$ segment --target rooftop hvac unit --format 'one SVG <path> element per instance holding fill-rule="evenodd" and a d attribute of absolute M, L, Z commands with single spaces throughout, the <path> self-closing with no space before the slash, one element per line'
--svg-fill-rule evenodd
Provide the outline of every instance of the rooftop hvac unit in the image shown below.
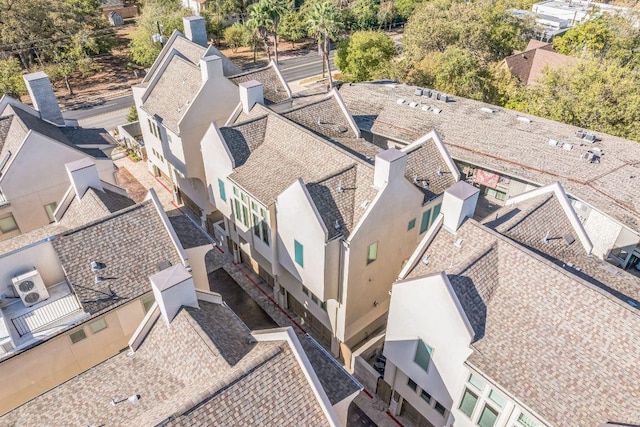
<path fill-rule="evenodd" d="M 49 295 L 45 285 L 38 271 L 34 269 L 34 270 L 19 276 L 13 278 L 12 281 L 14 288 L 22 300 L 25 306 L 29 307 L 48 298 Z"/>

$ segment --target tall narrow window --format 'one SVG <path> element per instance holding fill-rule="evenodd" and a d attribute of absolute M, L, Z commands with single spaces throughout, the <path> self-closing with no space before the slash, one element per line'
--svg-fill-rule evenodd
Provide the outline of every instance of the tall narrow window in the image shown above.
<path fill-rule="evenodd" d="M 17 229 L 18 229 L 18 226 L 12 214 L 9 215 L 1 219 L 0 220 L 0 231 L 3 233 L 8 233 Z"/>
<path fill-rule="evenodd" d="M 426 210 L 428 211 L 423 212 L 421 220 L 420 230 L 420 234 L 424 233 L 428 228 L 429 226 L 429 222 L 431 210 Z"/>
<path fill-rule="evenodd" d="M 414 358 L 414 362 L 420 366 L 427 373 L 433 350 L 430 346 L 426 345 L 422 340 L 418 340 L 416 352 Z"/>
<path fill-rule="evenodd" d="M 304 267 L 304 266 L 303 245 L 298 242 L 299 241 L 294 240 L 295 261 L 299 266 Z"/>
<path fill-rule="evenodd" d="M 224 182 L 220 179 L 218 179 L 219 189 L 220 198 L 224 201 L 226 202 L 226 195 L 225 186 Z"/>
<path fill-rule="evenodd" d="M 369 245 L 367 253 L 367 265 L 373 262 L 377 259 L 377 256 L 378 242 L 376 242 Z"/>
<path fill-rule="evenodd" d="M 461 412 L 462 412 L 470 418 L 473 413 L 476 404 L 478 399 L 477 395 L 476 395 L 466 388 L 459 408 Z"/>
<path fill-rule="evenodd" d="M 255 236 L 260 237 L 261 227 L 261 221 L 256 213 L 252 213 L 253 223 L 253 231 Z"/>
<path fill-rule="evenodd" d="M 441 204 L 437 204 L 433 209 L 432 222 L 435 221 L 435 220 L 439 214 L 441 209 Z"/>
<path fill-rule="evenodd" d="M 483 427 L 492 427 L 495 425 L 498 415 L 497 411 L 496 411 L 489 406 L 485 405 L 480 416 L 478 420 L 478 426 Z"/>

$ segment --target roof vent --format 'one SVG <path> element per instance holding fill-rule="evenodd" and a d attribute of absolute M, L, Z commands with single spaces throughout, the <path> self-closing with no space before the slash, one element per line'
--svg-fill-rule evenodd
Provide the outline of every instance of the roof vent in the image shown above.
<path fill-rule="evenodd" d="M 573 145 L 566 143 L 565 142 L 562 146 L 563 150 L 567 151 L 571 151 L 573 147 Z"/>
<path fill-rule="evenodd" d="M 429 111 L 430 107 L 427 105 L 423 105 L 421 108 L 421 110 L 426 112 Z"/>
<path fill-rule="evenodd" d="M 95 284 L 98 284 L 105 281 L 106 279 L 104 277 L 100 276 L 95 276 L 94 281 Z"/>
<path fill-rule="evenodd" d="M 341 133 L 344 133 L 348 131 L 348 128 L 347 127 L 343 125 L 339 125 L 338 127 L 338 131 Z"/>
<path fill-rule="evenodd" d="M 338 220 L 335 220 L 334 227 L 334 229 L 339 230 L 341 228 L 340 224 Z"/>
<path fill-rule="evenodd" d="M 369 202 L 368 200 L 364 200 L 360 205 L 360 206 L 362 209 L 366 209 L 368 206 Z"/>
<path fill-rule="evenodd" d="M 344 187 L 343 187 L 341 182 L 338 184 L 337 191 L 340 193 L 344 192 Z"/>
<path fill-rule="evenodd" d="M 596 142 L 597 139 L 595 134 L 591 133 L 585 133 L 582 139 L 589 142 L 593 143 Z"/>
<path fill-rule="evenodd" d="M 416 96 L 421 96 L 423 93 L 423 89 L 421 88 L 416 88 L 414 94 Z"/>
<path fill-rule="evenodd" d="M 496 110 L 487 107 L 484 107 L 480 108 L 481 111 L 489 114 L 492 114 L 496 112 Z"/>
<path fill-rule="evenodd" d="M 317 120 L 317 125 L 320 126 L 324 125 L 326 123 L 324 122 L 320 119 Z"/>
<path fill-rule="evenodd" d="M 548 141 L 548 145 L 551 146 L 557 146 L 559 145 L 559 141 L 553 139 L 549 139 Z"/>
<path fill-rule="evenodd" d="M 105 267 L 106 269 L 106 264 L 99 262 L 98 262 L 95 261 L 91 262 L 91 268 L 94 272 L 96 271 L 103 270 Z"/>
<path fill-rule="evenodd" d="M 550 236 L 550 231 L 547 231 L 547 232 L 544 238 L 543 239 L 543 243 L 547 244 L 549 242 Z"/>
<path fill-rule="evenodd" d="M 575 242 L 575 238 L 570 234 L 568 233 L 563 236 L 563 237 L 567 245 L 568 246 Z"/>
<path fill-rule="evenodd" d="M 422 258 L 422 262 L 426 265 L 430 264 L 429 263 L 429 256 L 425 254 L 426 255 Z"/>
<path fill-rule="evenodd" d="M 433 92 L 429 89 L 423 89 L 422 96 L 429 97 L 431 97 L 432 93 Z"/>
<path fill-rule="evenodd" d="M 441 167 L 439 167 L 436 173 L 438 177 L 439 176 L 443 176 L 443 172 Z"/>
<path fill-rule="evenodd" d="M 454 246 L 459 249 L 459 247 L 460 249 L 464 240 L 463 238 L 459 238 L 455 241 Z"/>
<path fill-rule="evenodd" d="M 434 114 L 438 114 L 441 113 L 442 110 L 437 108 L 433 108 L 432 111 Z"/>
<path fill-rule="evenodd" d="M 517 120 L 524 123 L 531 123 L 531 119 L 528 118 L 523 116 L 517 116 Z"/>
<path fill-rule="evenodd" d="M 439 94 L 440 93 L 436 91 L 432 91 L 430 97 L 433 99 L 438 99 Z"/>
<path fill-rule="evenodd" d="M 399 99 L 395 102 L 399 105 L 403 105 L 405 101 L 405 100 L 401 98 Z"/>
<path fill-rule="evenodd" d="M 414 108 L 415 108 L 419 105 L 418 104 L 417 102 L 411 102 L 409 105 L 409 107 Z"/>

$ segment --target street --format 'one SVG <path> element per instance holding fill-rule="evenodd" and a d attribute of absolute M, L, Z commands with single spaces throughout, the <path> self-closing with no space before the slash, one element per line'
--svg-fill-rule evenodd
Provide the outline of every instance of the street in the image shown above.
<path fill-rule="evenodd" d="M 130 94 L 107 100 L 98 100 L 80 105 L 67 110 L 63 112 L 65 120 L 77 121 L 78 125 L 87 128 L 103 128 L 110 131 L 120 125 L 126 123 L 126 116 L 131 105 L 133 105 L 133 99 L 131 93 Z M 280 61 L 280 69 L 286 81 L 291 82 L 322 74 L 322 57 L 315 51 L 298 57 Z M 333 61 L 335 51 L 331 51 L 330 55 L 330 59 L 332 63 L 332 70 L 336 70 Z"/>

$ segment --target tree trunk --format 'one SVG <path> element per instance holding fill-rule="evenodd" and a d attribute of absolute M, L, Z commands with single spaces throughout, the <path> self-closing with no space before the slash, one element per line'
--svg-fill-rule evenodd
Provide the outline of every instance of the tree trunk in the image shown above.
<path fill-rule="evenodd" d="M 278 37 L 276 32 L 274 32 L 274 59 L 276 64 L 278 64 Z"/>
<path fill-rule="evenodd" d="M 328 38 L 325 38 L 324 49 L 324 54 L 328 73 L 329 81 L 329 91 L 334 88 L 333 87 L 333 83 L 331 70 L 329 56 L 329 42 Z"/>
<path fill-rule="evenodd" d="M 73 95 L 73 91 L 70 85 L 69 80 L 69 76 L 65 75 L 64 78 L 65 84 L 69 93 L 69 95 Z"/>

